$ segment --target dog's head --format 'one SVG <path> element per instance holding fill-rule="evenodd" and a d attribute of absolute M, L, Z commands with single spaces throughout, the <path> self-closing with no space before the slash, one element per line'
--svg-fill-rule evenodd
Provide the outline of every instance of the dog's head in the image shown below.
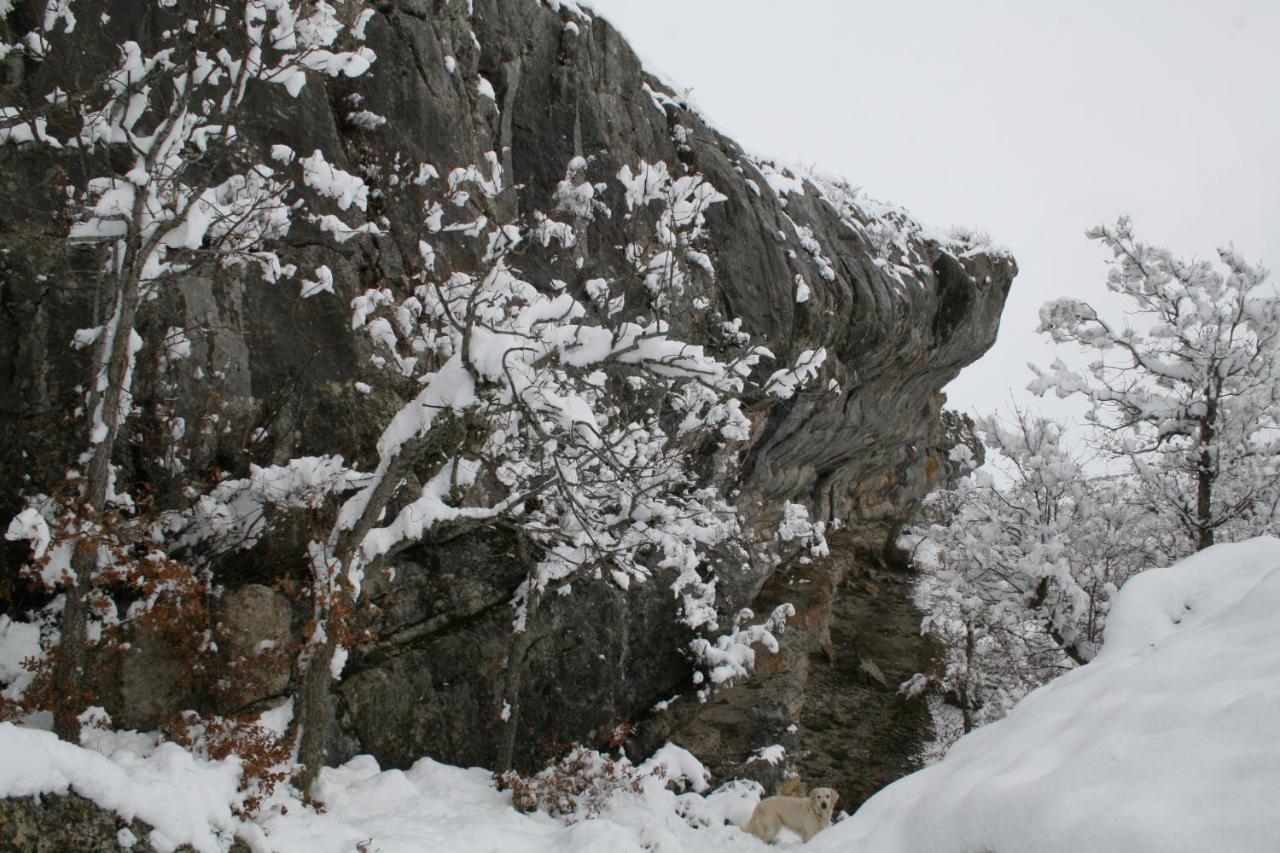
<path fill-rule="evenodd" d="M 838 798 L 837 792 L 830 788 L 821 787 L 812 790 L 809 795 L 810 803 L 819 816 L 826 819 L 830 819 L 834 812 L 834 808 Z"/>

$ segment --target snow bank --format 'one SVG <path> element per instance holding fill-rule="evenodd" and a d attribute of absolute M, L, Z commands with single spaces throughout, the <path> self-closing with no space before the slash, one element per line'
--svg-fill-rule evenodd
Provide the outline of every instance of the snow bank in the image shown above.
<path fill-rule="evenodd" d="M 1280 786 L 1280 540 L 1269 537 L 1214 547 L 1170 568 L 1153 570 L 1130 579 L 1113 604 L 1102 650 L 1093 662 L 1030 694 L 1005 718 L 961 739 L 942 762 L 903 779 L 875 795 L 852 817 L 817 838 L 810 846 L 813 851 L 873 851 L 877 853 L 1080 853 L 1085 850 L 1160 853 L 1280 851 L 1280 815 L 1275 802 Z"/>
<path fill-rule="evenodd" d="M 263 821 L 274 850 L 319 853 L 347 853 L 360 841 L 374 839 L 371 848 L 390 853 L 445 851 L 452 853 L 552 853 L 592 853 L 657 850 L 672 853 L 731 850 L 752 849 L 754 841 L 724 819 L 746 820 L 759 797 L 758 788 L 735 787 L 706 797 L 668 792 L 661 778 L 653 777 L 642 794 L 620 794 L 599 818 L 567 826 L 543 814 L 524 815 L 512 809 L 510 796 L 494 789 L 490 772 L 480 769 L 460 769 L 423 758 L 407 771 L 381 771 L 373 759 L 364 755 L 338 768 L 325 769 L 317 784 L 317 794 L 326 809 L 321 816 L 298 809 Z M 668 746 L 666 760 L 680 764 L 680 772 L 704 773 L 687 752 Z"/>
<path fill-rule="evenodd" d="M 167 853 L 186 843 L 202 853 L 217 853 L 228 847 L 239 824 L 231 812 L 239 777 L 239 766 L 232 762 L 205 762 L 172 743 L 159 743 L 151 736 L 134 733 L 90 732 L 87 742 L 94 748 L 84 748 L 62 741 L 51 733 L 0 722 L 0 796 L 13 797 L 74 792 L 131 821 L 137 817 L 156 828 L 149 840 L 155 850 Z M 244 828 L 244 836 L 253 838 L 252 828 Z"/>
<path fill-rule="evenodd" d="M 684 777 L 698 790 L 706 790 L 705 770 L 689 752 L 670 744 L 638 769 L 648 774 L 641 793 L 618 793 L 597 818 L 568 825 L 543 813 L 523 814 L 513 808 L 510 794 L 496 791 L 489 770 L 456 768 L 423 758 L 407 770 L 382 770 L 371 756 L 359 756 L 340 767 L 321 770 L 314 791 L 323 812 L 305 806 L 294 795 L 277 792 L 254 822 L 241 822 L 232 813 L 239 770 L 236 761 L 204 762 L 171 743 L 158 743 L 152 735 L 88 730 L 83 748 L 61 741 L 50 733 L 3 723 L 0 728 L 0 796 L 77 793 L 129 820 L 138 818 L 157 828 L 138 849 L 169 851 L 184 843 L 203 853 L 227 850 L 236 836 L 258 853 L 349 853 L 360 848 L 389 853 L 629 853 L 711 853 L 768 849 L 737 827 L 748 819 L 762 792 L 754 782 L 733 782 L 710 794 L 671 792 L 666 781 Z"/>

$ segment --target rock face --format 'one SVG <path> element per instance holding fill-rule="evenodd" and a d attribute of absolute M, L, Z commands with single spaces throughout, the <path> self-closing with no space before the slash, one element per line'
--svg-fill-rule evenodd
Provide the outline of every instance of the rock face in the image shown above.
<path fill-rule="evenodd" d="M 1011 258 L 961 239 L 931 236 L 898 210 L 860 198 L 849 186 L 752 159 L 650 75 L 608 22 L 533 0 L 382 0 L 366 31 L 378 61 L 363 79 L 310 83 L 297 99 L 262 92 L 240 130 L 266 143 L 347 153 L 341 169 L 371 173 L 401 157 L 446 171 L 497 153 L 512 191 L 494 203 L 510 215 L 545 205 L 573 156 L 587 158 L 589 180 L 608 181 L 622 165 L 662 161 L 702 173 L 727 199 L 706 212 L 715 277 L 698 285 L 717 317 L 733 318 L 788 365 L 804 350 L 825 347 L 824 384 L 764 410 L 744 454 L 734 497 L 756 536 L 771 538 L 785 500 L 803 504 L 813 519 L 843 524 L 828 557 L 761 567 L 720 580 L 723 612 L 793 601 L 798 612 L 777 659 L 760 654 L 761 677 L 699 703 L 692 699 L 686 635 L 672 628 L 676 602 L 661 579 L 625 591 L 602 583 L 547 605 L 530 631 L 516 764 L 533 768 L 568 741 L 608 744 L 627 737 L 641 751 L 669 737 L 694 748 L 721 774 L 773 772 L 748 760 L 757 747 L 783 742 L 796 769 L 810 785 L 835 784 L 846 808 L 905 769 L 927 730 L 927 714 L 896 695 L 896 685 L 928 661 L 910 601 L 910 577 L 892 557 L 892 536 L 920 498 L 947 474 L 941 388 L 991 345 L 1016 267 Z M 232 472 L 305 454 L 337 453 L 367 464 L 381 423 L 369 410 L 396 402 L 364 399 L 354 388 L 368 361 L 366 346 L 348 331 L 348 300 L 374 284 L 394 286 L 416 267 L 420 209 L 393 194 L 381 195 L 369 215 L 385 218 L 385 235 L 322 248 L 304 227 L 290 234 L 293 256 L 304 270 L 325 263 L 334 270 L 336 296 L 299 300 L 291 284 L 266 286 L 235 270 L 187 276 L 148 309 L 147 335 L 176 323 L 189 329 L 195 363 L 218 379 L 215 401 L 205 385 L 180 381 L 175 406 L 194 424 L 216 411 L 228 426 L 197 451 L 188 468 Z M 352 654 L 339 687 L 332 759 L 368 750 L 386 766 L 404 766 L 423 754 L 454 763 L 492 765 L 497 749 L 504 667 L 512 650 L 510 602 L 528 559 L 498 530 L 411 549 L 395 562 L 393 578 L 371 581 L 369 640 Z M 52 160 L 37 151 L 7 145 L 0 152 L 0 441 L 9 448 L 0 466 L 5 518 L 22 507 L 18 497 L 56 481 L 78 451 L 76 427 L 48 428 L 76 406 L 86 360 L 66 347 L 75 329 L 89 325 L 93 283 L 57 229 Z M 242 654 L 301 628 L 308 615 L 300 608 L 286 620 L 267 586 L 296 586 L 304 569 L 299 537 L 278 535 L 213 566 L 236 609 L 226 621 Z M 583 279 L 624 267 L 622 222 L 604 219 L 593 226 Z M 118 0 L 102 38 L 146 40 L 149 3 Z M 125 476 L 174 490 L 153 467 L 139 435 L 123 468 Z M 137 396 L 143 408 L 173 394 L 146 365 L 139 369 Z M 388 119 L 374 130 L 347 121 L 355 93 L 362 108 Z M 6 79 L 7 94 L 56 71 L 36 65 Z M 285 689 L 279 673 L 242 705 Z M 6 544 L 6 577 L 13 577 L 23 549 Z M 99 3 L 81 0 L 76 13 L 96 20 Z M 689 311 L 684 335 L 708 335 Z M 34 602 L 13 594 L 0 605 L 15 610 Z M 651 712 L 656 702 L 680 695 L 664 713 Z"/>
<path fill-rule="evenodd" d="M 145 839 L 148 831 L 139 821 L 130 824 L 81 797 L 69 795 L 38 798 L 0 799 L 0 849 L 38 853 L 51 853 L 72 849 L 97 853 L 114 853 L 122 848 L 121 840 Z"/>
<path fill-rule="evenodd" d="M 292 615 L 290 601 L 279 593 L 261 584 L 248 584 L 226 593 L 220 602 L 219 647 L 228 669 L 238 674 L 228 685 L 223 698 L 224 706 L 235 711 L 286 693 L 292 673 L 288 652 L 292 643 L 291 629 Z"/>

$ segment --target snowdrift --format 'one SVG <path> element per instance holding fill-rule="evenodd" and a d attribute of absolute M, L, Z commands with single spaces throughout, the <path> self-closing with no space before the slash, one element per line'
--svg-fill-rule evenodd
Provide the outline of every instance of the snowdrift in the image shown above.
<path fill-rule="evenodd" d="M 943 761 L 885 788 L 850 818 L 815 839 L 810 850 L 887 853 L 1051 853 L 1179 853 L 1280 851 L 1280 539 L 1267 537 L 1211 548 L 1170 568 L 1147 571 L 1127 582 L 1114 603 L 1101 652 L 1093 662 L 1028 695 L 1005 719 L 974 732 L 959 741 Z"/>
<path fill-rule="evenodd" d="M 121 848 L 171 853 L 186 844 L 200 853 L 224 853 L 238 838 L 255 853 L 349 853 L 359 850 L 399 853 L 715 853 L 770 849 L 738 829 L 749 817 L 760 796 L 760 786 L 747 782 L 731 783 L 707 794 L 703 766 L 689 753 L 670 744 L 637 769 L 646 777 L 641 791 L 616 794 L 597 817 L 568 825 L 543 813 L 523 814 L 513 809 L 511 795 L 496 790 L 489 770 L 457 768 L 424 757 L 407 770 L 382 770 L 371 756 L 359 756 L 339 767 L 322 769 L 313 793 L 323 812 L 301 803 L 294 792 L 279 789 L 252 822 L 236 818 L 238 766 L 235 759 L 208 762 L 150 734 L 86 729 L 83 747 L 61 741 L 49 732 L 0 722 L 0 797 L 21 797 L 74 792 L 129 821 L 140 819 L 154 828 L 142 839 L 122 831 Z M 678 780 L 696 789 L 680 795 L 668 789 L 668 782 Z"/>

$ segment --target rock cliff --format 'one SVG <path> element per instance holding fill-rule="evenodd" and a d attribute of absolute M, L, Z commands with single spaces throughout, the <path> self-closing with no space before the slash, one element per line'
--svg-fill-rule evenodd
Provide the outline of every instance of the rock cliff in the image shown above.
<path fill-rule="evenodd" d="M 637 752 L 672 738 L 699 753 L 722 776 L 741 772 L 780 784 L 784 767 L 750 759 L 757 748 L 780 742 L 807 783 L 837 786 L 847 809 L 905 770 L 927 729 L 927 713 L 896 694 L 896 684 L 928 664 L 910 594 L 911 577 L 891 546 L 894 532 L 947 471 L 942 387 L 991 345 L 1016 267 L 1011 258 L 966 236 L 931 234 L 897 209 L 868 200 L 847 184 L 754 158 L 703 120 L 671 85 L 651 75 L 608 22 L 561 1 L 380 0 L 365 32 L 377 63 L 358 80 L 316 81 L 297 96 L 258 92 L 239 132 L 302 152 L 324 147 L 337 167 L 366 175 L 387 174 L 398 160 L 435 164 L 440 174 L 496 154 L 511 192 L 497 202 L 512 217 L 546 203 L 573 157 L 586 159 L 589 180 L 608 181 L 622 165 L 660 161 L 701 173 L 726 199 L 705 214 L 713 272 L 693 292 L 789 364 L 804 350 L 826 349 L 822 384 L 759 411 L 731 495 L 756 537 L 772 539 L 789 501 L 832 528 L 826 555 L 799 548 L 785 560 L 722 577 L 718 607 L 726 614 L 791 602 L 797 610 L 777 657 L 760 653 L 759 677 L 698 702 L 670 589 L 658 580 L 621 589 L 604 583 L 547 604 L 531 628 L 517 765 L 536 767 L 560 744 L 626 742 Z M 335 293 L 301 301 L 293 284 L 264 285 L 237 269 L 186 276 L 145 310 L 145 339 L 174 324 L 189 329 L 195 365 L 218 379 L 215 392 L 189 378 L 163 387 L 154 364 L 140 366 L 135 396 L 141 408 L 170 406 L 194 423 L 216 414 L 226 426 L 195 451 L 187 469 L 212 478 L 306 454 L 336 453 L 367 464 L 379 429 L 369 406 L 394 410 L 394 399 L 366 399 L 356 387 L 368 361 L 367 344 L 348 331 L 349 301 L 372 285 L 394 286 L 420 265 L 416 234 L 424 212 L 409 198 L 382 191 L 367 210 L 384 233 L 333 245 L 300 226 L 285 241 L 301 268 L 332 267 Z M 404 766 L 423 754 L 459 764 L 492 765 L 497 747 L 504 661 L 510 649 L 511 599 L 526 570 L 517 540 L 494 528 L 414 547 L 396 559 L 393 576 L 370 582 L 367 641 L 354 650 L 337 690 L 333 758 L 368 751 L 386 766 Z M 94 275 L 58 220 L 61 161 L 27 145 L 0 148 L 0 493 L 5 520 L 75 461 L 78 434 L 71 418 L 87 362 L 67 345 L 93 311 Z M 287 602 L 301 570 L 300 533 L 284 531 L 213 566 L 231 644 L 280 639 L 306 622 Z M 164 652 L 141 643 L 101 693 L 115 698 L 117 724 L 148 726 L 186 705 L 212 702 L 200 690 L 162 681 Z M 126 38 L 146 42 L 156 13 L 145 0 L 76 3 L 82 21 L 111 12 L 84 62 Z M 626 265 L 619 218 L 594 222 L 582 280 Z M 78 73 L 18 59 L 7 64 L 5 102 Z M 13 581 L 25 549 L 6 542 L 0 606 L 14 614 L 43 601 Z M 131 433 L 123 476 L 175 491 L 153 468 L 145 429 Z M 288 691 L 284 669 L 238 699 L 245 706 Z M 678 321 L 685 336 L 712 344 L 704 316 L 688 310 Z M 386 124 L 352 121 L 354 104 Z M 6 25 L 21 33 L 20 10 Z M 473 258 L 444 258 L 459 269 Z"/>

